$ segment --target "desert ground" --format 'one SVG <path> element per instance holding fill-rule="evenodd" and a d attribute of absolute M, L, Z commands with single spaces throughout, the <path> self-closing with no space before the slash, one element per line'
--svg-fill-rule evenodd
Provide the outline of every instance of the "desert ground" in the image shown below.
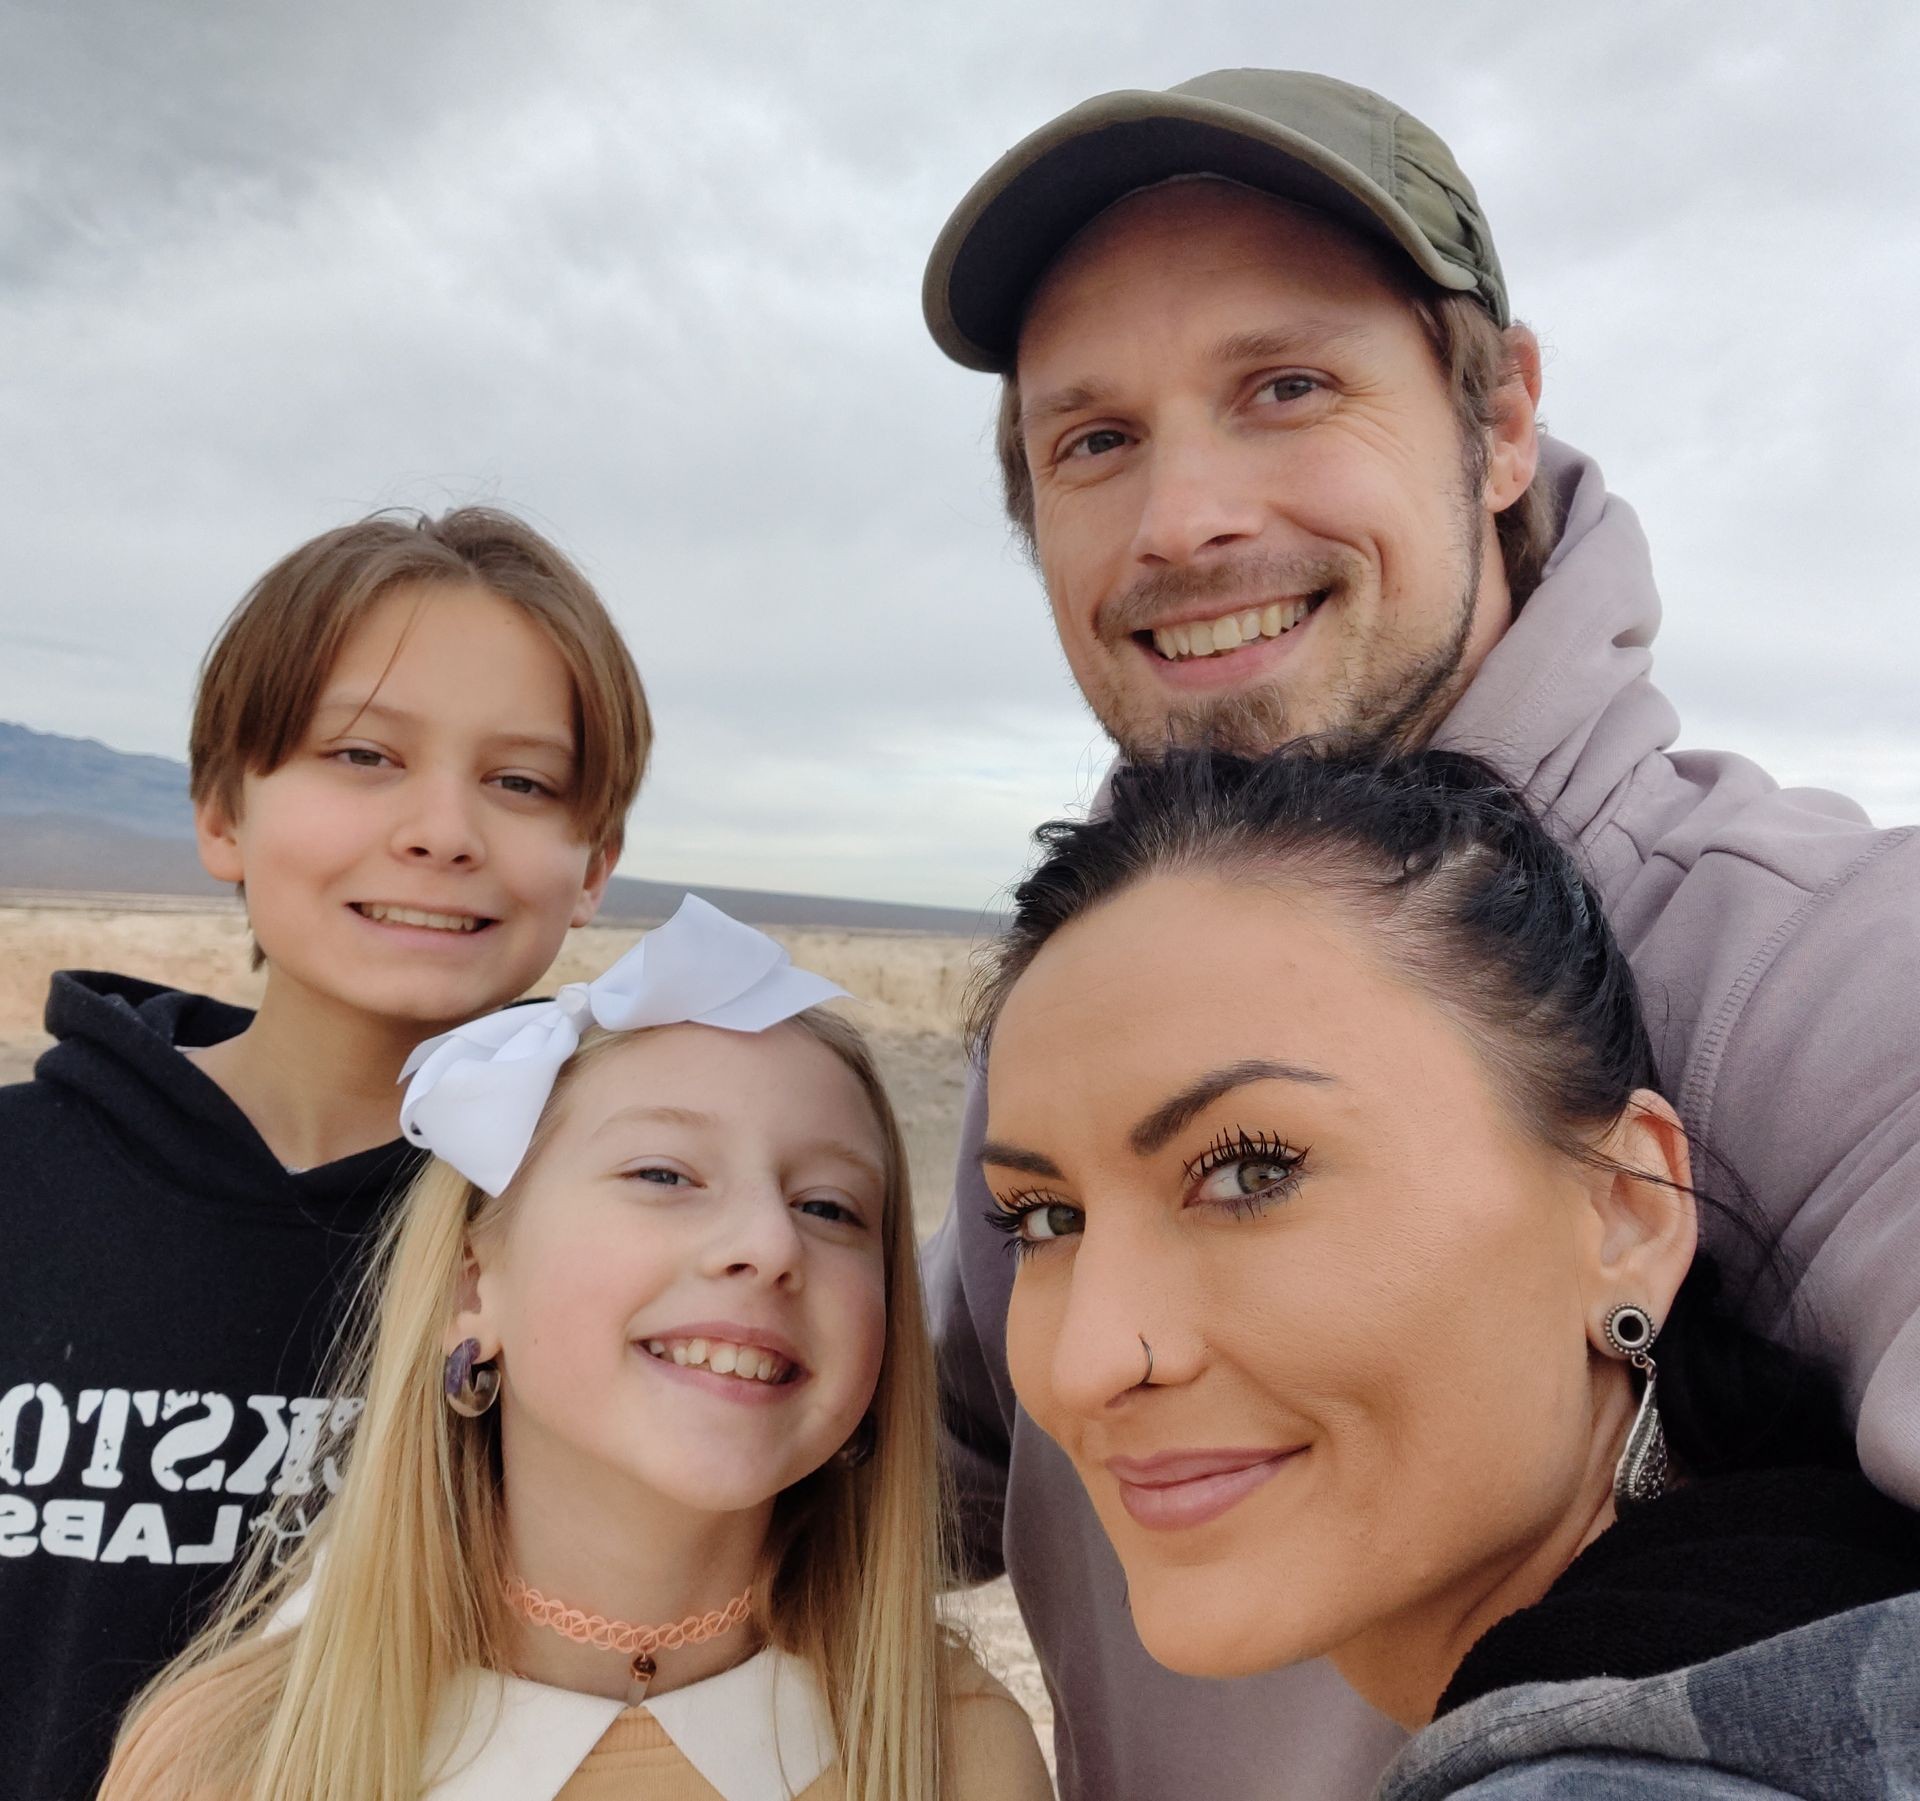
<path fill-rule="evenodd" d="M 250 1005 L 257 999 L 263 978 L 248 970 L 250 938 L 238 903 L 117 896 L 56 896 L 0 891 L 0 1083 L 25 1079 L 37 1055 L 51 1043 L 41 1023 L 49 978 L 57 969 L 108 969 Z M 834 979 L 859 998 L 844 1009 L 869 1033 L 902 1123 L 909 1149 L 917 1225 L 930 1231 L 945 1211 L 958 1136 L 966 1070 L 956 1028 L 973 946 L 965 939 L 906 933 L 775 928 L 797 963 Z M 954 1615 L 970 1632 L 984 1659 L 1028 1708 L 1049 1756 L 1051 1711 L 1035 1658 L 1005 1582 L 953 1597 Z M 534 993 L 599 973 L 645 929 L 637 925 L 578 929 Z"/>

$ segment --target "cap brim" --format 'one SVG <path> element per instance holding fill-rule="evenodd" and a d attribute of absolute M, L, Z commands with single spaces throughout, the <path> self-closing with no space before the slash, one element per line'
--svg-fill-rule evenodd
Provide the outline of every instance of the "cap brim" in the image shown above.
<path fill-rule="evenodd" d="M 937 238 L 923 281 L 923 309 L 929 329 L 944 353 L 965 367 L 997 374 L 1011 371 L 1026 303 L 1049 263 L 1087 222 L 1130 192 L 1179 175 L 1214 174 L 1326 212 L 1398 247 L 1437 285 L 1462 292 L 1476 288 L 1475 273 L 1439 254 L 1400 204 L 1371 178 L 1312 139 L 1243 109 L 1189 95 L 1150 91 L 1123 91 L 1095 97 L 1014 146 L 967 194 Z"/>

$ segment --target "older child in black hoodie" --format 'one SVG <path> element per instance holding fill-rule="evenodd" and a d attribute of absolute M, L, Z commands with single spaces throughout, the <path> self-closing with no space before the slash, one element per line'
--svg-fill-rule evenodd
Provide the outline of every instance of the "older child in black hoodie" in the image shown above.
<path fill-rule="evenodd" d="M 521 994 L 598 905 L 647 756 L 649 717 L 631 660 L 594 590 L 555 547 L 508 515 L 468 508 L 434 521 L 369 520 L 314 539 L 267 572 L 230 619 L 201 674 L 190 747 L 201 855 L 211 874 L 241 885 L 268 982 L 257 1014 L 112 974 L 56 975 L 46 1021 L 57 1040 L 29 1082 L 0 1091 L 0 1797 L 49 1801 L 93 1793 L 120 1713 L 139 1686 L 186 1642 L 269 1500 L 333 1487 L 335 1440 L 359 1399 L 317 1390 L 361 1252 L 413 1161 L 397 1134 L 399 1068 L 414 1044 Z"/>

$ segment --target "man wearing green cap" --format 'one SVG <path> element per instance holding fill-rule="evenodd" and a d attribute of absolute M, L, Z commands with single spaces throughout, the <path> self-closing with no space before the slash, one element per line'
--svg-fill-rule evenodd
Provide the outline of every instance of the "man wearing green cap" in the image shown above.
<path fill-rule="evenodd" d="M 1205 740 L 1255 754 L 1304 733 L 1474 750 L 1524 786 L 1583 857 L 1647 996 L 1661 1069 L 1690 1130 L 1739 1170 L 1798 1265 L 1800 1311 L 1759 1322 L 1806 1338 L 1840 1370 L 1868 1475 L 1907 1504 L 1920 1505 L 1920 926 L 1920 831 L 1878 831 L 1846 800 L 1777 785 L 1731 754 L 1669 754 L 1679 721 L 1649 678 L 1659 606 L 1638 524 L 1590 461 L 1538 432 L 1538 345 L 1512 318 L 1501 268 L 1472 187 L 1438 136 L 1381 97 L 1319 75 L 1242 69 L 1087 101 L 1015 146 L 968 193 L 935 244 L 923 296 L 932 335 L 952 359 L 1001 378 L 999 450 L 1010 515 L 1033 552 L 1075 680 L 1123 755 Z M 1129 1625 L 1122 1574 L 1070 1465 L 1015 1406 L 1003 1345 L 1011 1276 L 976 1163 L 985 1099 L 973 1085 L 954 1208 L 927 1256 L 951 1450 L 975 1569 L 1011 1573 L 1055 1699 L 1061 1787 L 1068 1801 L 1365 1795 L 1400 1737 L 1320 1665 L 1216 1684 L 1175 1676 L 1149 1660 Z"/>

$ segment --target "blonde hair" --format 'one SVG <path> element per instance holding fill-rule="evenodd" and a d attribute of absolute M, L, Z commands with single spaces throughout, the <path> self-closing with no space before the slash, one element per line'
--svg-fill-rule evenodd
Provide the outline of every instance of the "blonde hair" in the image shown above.
<path fill-rule="evenodd" d="M 263 575 L 230 615 L 202 665 L 189 736 L 191 799 L 214 802 L 231 818 L 238 818 L 242 777 L 269 774 L 289 760 L 307 732 L 324 686 L 345 640 L 378 601 L 402 584 L 477 585 L 519 609 L 544 631 L 567 667 L 573 689 L 576 773 L 568 806 L 581 839 L 597 850 L 617 849 L 648 760 L 652 725 L 641 682 L 621 635 L 589 580 L 558 547 L 529 525 L 499 508 L 464 507 L 437 518 L 375 515 L 315 537 L 289 553 Z"/>
<path fill-rule="evenodd" d="M 451 1414 L 442 1395 L 443 1346 L 470 1238 L 497 1225 L 516 1190 L 495 1202 L 439 1160 L 425 1167 L 397 1208 L 366 1290 L 339 1392 L 364 1396 L 340 1491 L 285 1566 L 275 1569 L 264 1530 L 212 1623 L 143 1693 L 123 1724 L 101 1801 L 418 1801 L 436 1708 L 448 1679 L 464 1668 L 504 1669 L 509 1632 L 496 1412 L 471 1421 Z M 811 1665 L 827 1697 L 852 1801 L 931 1801 L 942 1794 L 943 1638 L 934 1600 L 944 1572 L 933 1362 L 921 1301 L 903 1139 L 863 1037 L 851 1024 L 816 1009 L 791 1021 L 838 1056 L 863 1088 L 881 1131 L 886 1187 L 882 1232 L 886 1280 L 886 1349 L 870 1412 L 875 1455 L 855 1468 L 836 1458 L 780 1495 L 755 1582 L 755 1617 L 772 1642 Z M 571 1079 L 621 1038 L 596 1032 L 563 1070 L 526 1163 L 536 1163 Z M 272 1631 L 274 1613 L 308 1583 L 311 1603 L 297 1627 Z"/>

